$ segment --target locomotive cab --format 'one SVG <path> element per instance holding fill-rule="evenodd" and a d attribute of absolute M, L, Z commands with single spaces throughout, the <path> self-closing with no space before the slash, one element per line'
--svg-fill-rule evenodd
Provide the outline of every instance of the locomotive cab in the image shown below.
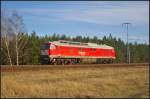
<path fill-rule="evenodd" d="M 40 59 L 42 64 L 50 62 L 49 61 L 49 55 L 50 43 L 46 43 L 42 45 L 40 51 Z"/>

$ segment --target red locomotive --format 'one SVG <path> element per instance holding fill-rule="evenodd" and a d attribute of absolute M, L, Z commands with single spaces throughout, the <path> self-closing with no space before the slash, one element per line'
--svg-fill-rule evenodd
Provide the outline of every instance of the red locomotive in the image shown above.
<path fill-rule="evenodd" d="M 97 63 L 110 63 L 116 58 L 115 56 L 115 52 L 114 48 L 107 45 L 100 45 L 93 43 L 86 43 L 76 42 L 60 40 L 58 41 L 57 41 L 46 43 L 45 44 L 41 46 L 40 54 L 41 58 L 41 62 L 43 63 L 47 62 L 51 64 L 73 64 L 87 61 L 91 61 Z"/>

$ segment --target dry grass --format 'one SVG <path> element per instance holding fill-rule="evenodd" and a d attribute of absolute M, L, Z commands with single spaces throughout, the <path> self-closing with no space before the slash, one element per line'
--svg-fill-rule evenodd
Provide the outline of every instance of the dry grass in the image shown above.
<path fill-rule="evenodd" d="M 148 98 L 149 96 L 149 72 L 148 67 L 139 67 L 141 68 L 133 67 L 126 67 L 122 68 L 122 67 L 115 68 L 111 67 L 110 68 L 106 67 L 108 68 L 84 68 L 80 69 L 80 68 L 63 69 L 49 70 L 31 71 L 13 72 L 1 73 L 1 95 L 3 98 L 6 97 L 22 97 L 26 98 L 27 97 L 34 98 L 38 97 L 39 98 L 51 97 L 52 98 L 64 98 L 62 97 L 69 98 L 67 97 L 76 98 L 123 98 L 121 97 L 128 98 Z"/>

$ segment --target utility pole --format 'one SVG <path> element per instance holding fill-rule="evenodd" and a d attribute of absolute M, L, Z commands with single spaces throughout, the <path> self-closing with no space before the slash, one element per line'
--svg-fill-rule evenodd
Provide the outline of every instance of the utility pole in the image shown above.
<path fill-rule="evenodd" d="M 128 42 L 128 26 L 132 23 L 123 23 L 122 26 L 124 26 L 124 24 L 127 28 L 127 32 L 126 30 L 127 34 L 127 61 L 129 65 L 130 63 L 130 50 Z"/>

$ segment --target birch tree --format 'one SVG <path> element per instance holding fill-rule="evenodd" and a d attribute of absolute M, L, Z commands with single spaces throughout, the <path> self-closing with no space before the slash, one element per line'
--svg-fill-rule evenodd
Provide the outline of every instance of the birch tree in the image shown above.
<path fill-rule="evenodd" d="M 8 22 L 8 18 L 5 12 L 5 9 L 2 9 L 1 12 L 1 34 L 4 40 L 4 42 L 6 46 L 7 54 L 10 65 L 12 66 L 12 61 L 9 48 L 9 39 L 10 41 L 9 36 L 8 28 L 9 30 L 8 25 L 9 25 Z M 2 44 L 2 40 L 1 38 L 1 42 Z"/>
<path fill-rule="evenodd" d="M 18 67 L 19 63 L 19 58 L 20 54 L 19 56 L 19 49 L 20 51 L 22 46 L 23 47 L 27 44 L 27 40 L 24 40 L 23 37 L 24 33 L 22 32 L 24 28 L 25 25 L 24 25 L 22 17 L 18 15 L 17 11 L 15 10 L 13 10 L 10 22 L 12 27 L 13 32 L 15 35 L 15 42 L 16 56 L 16 64 Z"/>
<path fill-rule="evenodd" d="M 18 53 L 22 51 L 19 51 L 25 47 L 27 43 L 27 39 L 26 39 L 24 34 L 26 33 L 24 33 L 25 29 L 25 25 L 24 25 L 22 17 L 18 15 L 17 11 L 13 10 L 12 12 L 12 10 L 9 12 L 4 9 L 1 9 L 2 12 L 1 17 L 1 27 L 2 31 L 1 29 L 3 39 L 4 39 L 7 51 L 7 53 L 10 65 L 12 66 L 12 57 L 15 57 L 13 56 L 15 55 L 11 56 L 10 51 L 14 50 L 11 48 L 9 48 L 9 42 L 14 42 L 15 40 L 15 44 L 10 46 L 14 46 L 15 48 L 16 58 L 16 62 L 13 63 L 16 63 L 17 67 L 19 64 L 19 57 L 21 57 L 23 56 Z M 14 53 L 13 51 L 12 53 Z"/>

